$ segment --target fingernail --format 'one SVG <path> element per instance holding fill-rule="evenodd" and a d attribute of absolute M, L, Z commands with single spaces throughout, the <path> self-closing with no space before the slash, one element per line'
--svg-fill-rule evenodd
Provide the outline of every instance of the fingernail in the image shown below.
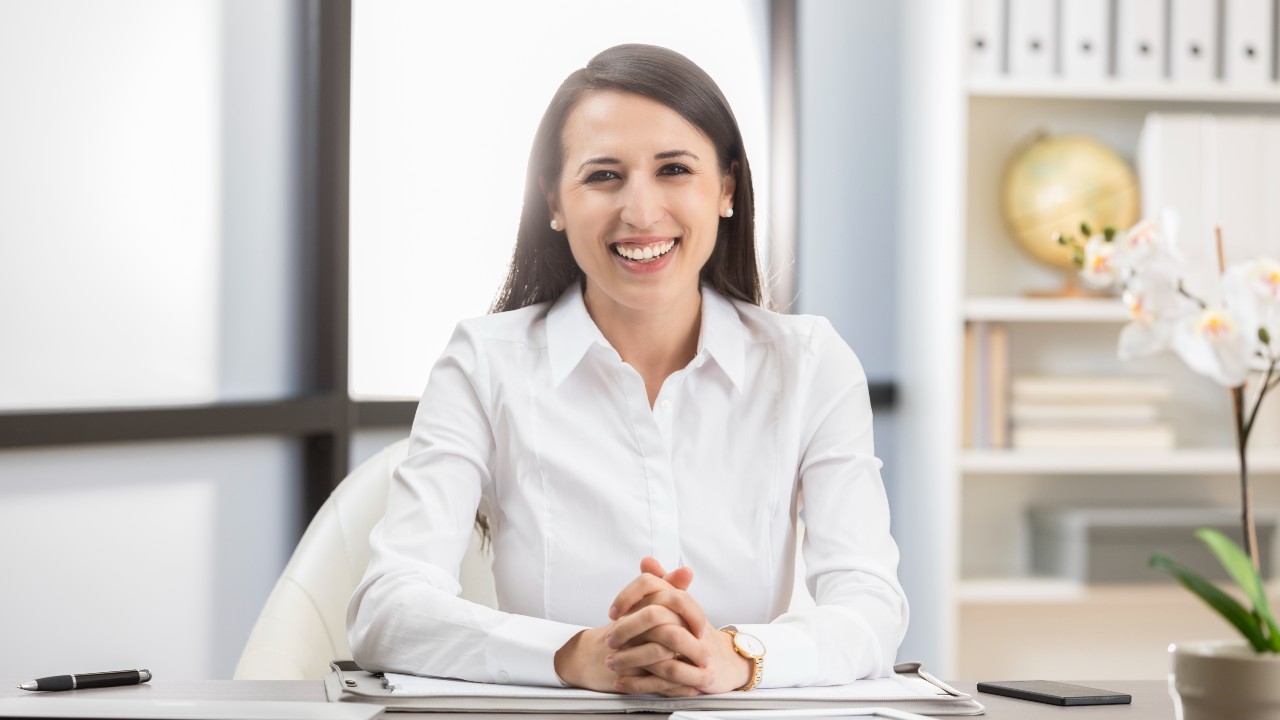
<path fill-rule="evenodd" d="M 606 667 L 610 670 L 616 670 L 617 668 L 614 660 L 611 656 L 606 658 Z"/>
<path fill-rule="evenodd" d="M 620 681 L 616 681 L 613 688 L 617 691 L 624 691 L 624 684 Z"/>
<path fill-rule="evenodd" d="M 606 638 L 606 646 L 612 649 L 617 649 L 617 645 L 615 639 L 613 635 L 608 635 Z"/>
<path fill-rule="evenodd" d="M 608 615 L 611 619 L 616 619 L 619 612 L 619 608 L 615 605 L 610 608 Z"/>

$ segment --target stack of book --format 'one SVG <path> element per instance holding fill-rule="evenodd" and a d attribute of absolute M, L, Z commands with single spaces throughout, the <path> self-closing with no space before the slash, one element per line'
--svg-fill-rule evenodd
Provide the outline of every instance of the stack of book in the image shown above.
<path fill-rule="evenodd" d="M 1018 375 L 1011 381 L 1009 413 L 1011 446 L 1016 449 L 1147 450 L 1166 450 L 1175 447 L 1174 428 L 1160 416 L 1162 405 L 1172 396 L 1172 387 L 1168 379 L 1156 377 L 1075 375 Z"/>

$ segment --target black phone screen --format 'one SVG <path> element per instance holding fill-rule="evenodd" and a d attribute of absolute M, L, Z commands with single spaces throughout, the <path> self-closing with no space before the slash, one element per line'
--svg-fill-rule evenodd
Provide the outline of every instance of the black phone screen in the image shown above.
<path fill-rule="evenodd" d="M 1131 704 L 1131 696 L 1127 694 L 1077 685 L 1043 680 L 1028 680 L 1026 681 L 982 682 L 977 684 L 978 691 L 987 693 L 1064 706 L 1080 705 Z"/>

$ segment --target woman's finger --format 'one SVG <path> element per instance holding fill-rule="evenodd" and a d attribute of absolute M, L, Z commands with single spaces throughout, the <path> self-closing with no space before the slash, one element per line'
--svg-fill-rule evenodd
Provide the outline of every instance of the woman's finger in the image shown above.
<path fill-rule="evenodd" d="M 698 667 L 679 660 L 666 660 L 647 667 L 650 675 L 671 684 L 689 687 L 699 690 L 711 687 L 716 679 L 714 669 Z M 659 689 L 652 692 L 661 692 Z"/>
<path fill-rule="evenodd" d="M 632 611 L 637 604 L 645 597 L 651 594 L 672 588 L 672 586 L 664 580 L 652 574 L 643 573 L 629 583 L 622 590 L 615 598 L 611 606 L 608 614 L 610 618 L 615 620 Z"/>
<path fill-rule="evenodd" d="M 612 650 L 620 649 L 646 633 L 663 626 L 678 628 L 689 634 L 682 618 L 669 608 L 656 604 L 641 608 L 613 623 L 610 627 L 605 639 L 605 646 Z"/>
<path fill-rule="evenodd" d="M 657 606 L 664 607 L 676 614 L 687 628 L 697 637 L 702 637 L 708 624 L 705 612 L 692 596 L 683 591 L 672 588 L 652 593 L 646 596 L 638 603 L 632 607 L 629 613 L 617 620 L 621 622 L 647 608 Z"/>
<path fill-rule="evenodd" d="M 702 667 L 709 667 L 713 659 L 711 650 L 703 643 L 683 629 L 672 626 L 661 626 L 643 634 L 630 643 L 617 650 L 611 652 L 606 658 L 606 663 L 612 663 L 609 669 L 617 671 L 640 667 L 646 667 L 661 661 L 674 659 L 684 661 Z"/>
<path fill-rule="evenodd" d="M 643 574 L 650 574 L 662 578 L 666 575 L 666 571 L 658 560 L 651 556 L 645 556 L 640 563 L 640 572 Z"/>
<path fill-rule="evenodd" d="M 692 697 L 702 694 L 702 691 L 688 686 L 681 686 L 668 690 L 660 692 L 661 695 L 668 697 Z"/>
<path fill-rule="evenodd" d="M 614 687 L 615 691 L 630 694 L 664 694 L 677 691 L 682 687 L 688 687 L 651 673 L 647 673 L 643 675 L 631 676 L 620 676 L 617 680 Z"/>
<path fill-rule="evenodd" d="M 687 567 L 680 567 L 668 573 L 657 559 L 647 555 L 640 563 L 640 572 L 650 574 L 663 579 L 676 588 L 682 590 L 687 590 L 691 583 L 693 578 L 692 570 Z"/>

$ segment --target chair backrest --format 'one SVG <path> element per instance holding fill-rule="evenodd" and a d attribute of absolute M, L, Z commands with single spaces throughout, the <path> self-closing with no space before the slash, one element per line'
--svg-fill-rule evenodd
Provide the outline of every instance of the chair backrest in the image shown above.
<path fill-rule="evenodd" d="M 235 679 L 318 679 L 328 672 L 331 660 L 351 658 L 345 619 L 348 602 L 365 571 L 370 556 L 369 533 L 385 512 L 389 481 L 396 466 L 407 456 L 408 439 L 392 444 L 362 464 L 339 484 L 312 520 L 271 593 L 253 629 L 235 671 Z M 462 596 L 495 608 L 496 598 L 490 560 L 480 553 L 479 537 L 474 535 L 461 569 Z"/>

